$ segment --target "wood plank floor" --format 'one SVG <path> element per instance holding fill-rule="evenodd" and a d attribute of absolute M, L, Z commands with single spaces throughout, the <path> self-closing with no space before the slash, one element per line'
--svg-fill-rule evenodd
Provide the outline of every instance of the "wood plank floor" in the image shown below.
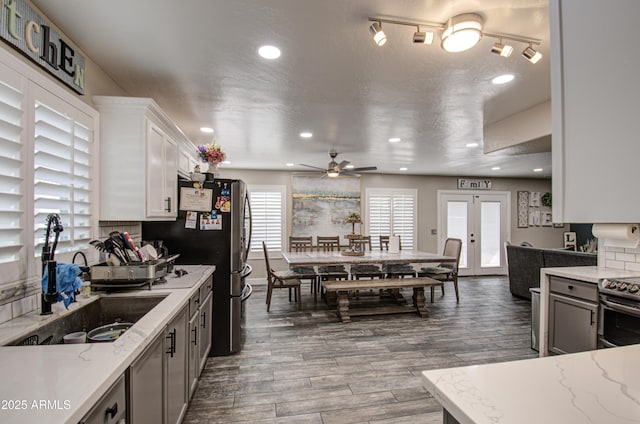
<path fill-rule="evenodd" d="M 460 278 L 460 304 L 456 304 L 452 283 L 447 284 L 443 298 L 437 288 L 434 304 L 428 304 L 431 317 L 422 319 L 414 313 L 379 316 L 354 317 L 352 323 L 340 324 L 335 313 L 322 302 L 315 303 L 307 285 L 303 282 L 303 310 L 297 311 L 294 302 L 289 303 L 285 289 L 274 292 L 270 314 L 265 311 L 266 286 L 257 285 L 245 308 L 242 352 L 233 356 L 209 358 L 185 417 L 185 423 L 313 423 L 336 424 L 357 423 L 386 424 L 442 422 L 442 408 L 424 388 L 421 374 L 423 370 L 533 358 L 538 354 L 530 348 L 530 303 L 509 294 L 507 277 L 483 277 L 479 278 Z"/>

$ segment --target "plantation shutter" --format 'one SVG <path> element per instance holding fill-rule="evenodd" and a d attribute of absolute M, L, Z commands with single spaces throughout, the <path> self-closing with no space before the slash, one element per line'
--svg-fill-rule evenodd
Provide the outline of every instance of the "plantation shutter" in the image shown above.
<path fill-rule="evenodd" d="M 0 64 L 1 75 L 0 86 L 0 271 L 3 275 L 2 280 L 13 280 L 24 274 L 26 267 L 24 261 L 18 262 L 26 256 L 25 247 L 25 215 L 24 211 L 25 183 L 24 167 L 25 107 L 24 80 Z"/>
<path fill-rule="evenodd" d="M 90 193 L 91 177 L 92 133 L 88 117 L 67 105 L 63 109 L 57 99 L 42 90 L 36 90 L 34 136 L 34 241 L 36 257 L 40 255 L 45 240 L 46 220 L 48 213 L 59 213 L 64 230 L 60 235 L 57 251 L 61 253 L 87 248 L 91 237 L 91 197 Z"/>
<path fill-rule="evenodd" d="M 416 230 L 417 224 L 416 219 L 417 191 L 413 189 L 377 189 L 371 188 L 366 190 L 366 209 L 367 217 L 365 223 L 367 233 L 371 236 L 374 249 L 380 249 L 379 236 L 400 235 L 402 250 L 416 250 Z"/>
<path fill-rule="evenodd" d="M 262 253 L 262 242 L 265 241 L 269 251 L 282 251 L 283 243 L 283 224 L 284 218 L 283 211 L 284 187 L 280 186 L 273 187 L 269 186 L 253 186 L 249 188 L 249 198 L 251 207 L 252 219 L 252 224 L 251 253 Z"/>

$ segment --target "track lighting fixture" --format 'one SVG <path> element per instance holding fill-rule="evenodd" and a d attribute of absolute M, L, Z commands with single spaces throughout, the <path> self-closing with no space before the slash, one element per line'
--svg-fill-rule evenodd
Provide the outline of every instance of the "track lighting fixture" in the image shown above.
<path fill-rule="evenodd" d="M 512 53 L 514 48 L 510 45 L 502 43 L 502 39 L 499 40 L 499 41 L 494 44 L 491 50 L 491 52 L 499 55 L 503 57 L 509 57 Z"/>
<path fill-rule="evenodd" d="M 482 17 L 476 14 L 471 13 L 454 16 L 447 21 L 446 25 L 441 37 L 441 47 L 448 52 L 461 52 L 469 49 L 473 47 L 479 42 L 482 37 L 482 28 L 483 22 Z"/>
<path fill-rule="evenodd" d="M 522 52 L 522 56 L 527 60 L 534 64 L 538 62 L 542 57 L 542 54 L 533 49 L 531 45 L 530 45 Z"/>
<path fill-rule="evenodd" d="M 528 46 L 521 54 L 532 63 L 536 63 L 541 59 L 542 55 L 534 49 L 532 45 L 540 45 L 540 40 L 527 37 L 497 33 L 485 32 L 483 28 L 484 22 L 482 16 L 476 13 L 466 13 L 454 16 L 444 23 L 422 22 L 415 22 L 374 17 L 368 18 L 372 23 L 369 29 L 379 47 L 387 42 L 386 36 L 382 30 L 382 23 L 398 25 L 409 26 L 417 28 L 413 35 L 413 43 L 432 44 L 436 30 L 440 31 L 442 49 L 449 52 L 461 52 L 472 48 L 484 37 L 489 37 L 497 40 L 491 48 L 491 52 L 507 58 L 512 54 L 514 47 L 503 40 L 528 44 Z M 425 27 L 434 31 L 424 31 Z"/>
<path fill-rule="evenodd" d="M 386 42 L 387 41 L 386 36 L 383 30 L 382 31 L 382 26 L 381 22 L 377 21 L 378 22 L 373 22 L 369 28 L 374 40 L 378 46 L 383 46 Z"/>
<path fill-rule="evenodd" d="M 434 37 L 434 33 L 431 31 L 421 31 L 419 26 L 418 25 L 416 33 L 415 31 L 413 37 L 413 41 L 414 43 L 425 44 L 432 44 Z"/>

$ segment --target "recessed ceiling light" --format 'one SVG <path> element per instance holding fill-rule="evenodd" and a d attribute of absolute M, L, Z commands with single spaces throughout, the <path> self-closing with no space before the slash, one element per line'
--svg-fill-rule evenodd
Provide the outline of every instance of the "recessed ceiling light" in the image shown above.
<path fill-rule="evenodd" d="M 310 138 L 314 135 L 310 132 L 302 132 L 301 134 L 300 132 L 300 137 L 305 138 Z"/>
<path fill-rule="evenodd" d="M 294 165 L 294 163 L 286 163 L 285 167 L 286 166 L 289 167 L 293 167 Z"/>
<path fill-rule="evenodd" d="M 504 74 L 493 78 L 491 82 L 496 85 L 503 84 L 510 82 L 514 79 L 514 75 L 510 74 Z"/>
<path fill-rule="evenodd" d="M 472 143 L 468 143 L 467 142 L 466 147 L 471 148 L 476 147 L 480 144 L 474 142 Z"/>
<path fill-rule="evenodd" d="M 394 138 L 390 138 L 387 140 L 391 143 L 396 143 L 401 141 L 401 139 L 397 137 L 392 137 Z"/>
<path fill-rule="evenodd" d="M 401 171 L 406 171 L 409 169 L 406 167 L 402 167 L 398 169 Z"/>
<path fill-rule="evenodd" d="M 491 170 L 496 171 L 501 169 L 500 167 L 496 166 L 494 167 L 492 167 Z"/>
<path fill-rule="evenodd" d="M 259 48 L 258 52 L 260 56 L 266 59 L 276 59 L 280 57 L 281 53 L 280 49 L 274 46 L 268 45 L 266 45 Z"/>
<path fill-rule="evenodd" d="M 543 170 L 543 168 L 537 168 L 533 169 L 533 172 L 542 172 Z"/>
<path fill-rule="evenodd" d="M 201 132 L 208 133 L 213 133 L 214 131 L 215 130 L 209 127 L 202 127 L 200 128 Z"/>

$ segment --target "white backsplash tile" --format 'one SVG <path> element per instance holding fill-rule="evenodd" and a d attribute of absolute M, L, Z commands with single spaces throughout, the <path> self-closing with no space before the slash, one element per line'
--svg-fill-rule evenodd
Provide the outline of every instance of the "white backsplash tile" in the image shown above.
<path fill-rule="evenodd" d="M 2 323 L 8 321 L 12 319 L 12 307 L 11 303 L 8 303 L 1 306 L 0 307 L 0 323 Z"/>
<path fill-rule="evenodd" d="M 11 303 L 12 307 L 12 314 L 13 318 L 20 316 L 35 310 L 37 307 L 37 296 L 36 294 L 20 299 Z"/>

